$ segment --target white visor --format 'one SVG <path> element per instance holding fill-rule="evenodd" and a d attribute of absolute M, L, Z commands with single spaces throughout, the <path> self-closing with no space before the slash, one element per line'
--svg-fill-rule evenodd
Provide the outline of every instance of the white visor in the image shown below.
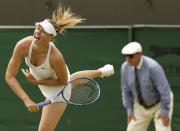
<path fill-rule="evenodd" d="M 55 36 L 57 35 L 56 31 L 54 27 L 48 20 L 44 20 L 44 21 L 37 23 L 42 26 L 42 27 L 46 33 L 51 34 L 54 36 Z"/>

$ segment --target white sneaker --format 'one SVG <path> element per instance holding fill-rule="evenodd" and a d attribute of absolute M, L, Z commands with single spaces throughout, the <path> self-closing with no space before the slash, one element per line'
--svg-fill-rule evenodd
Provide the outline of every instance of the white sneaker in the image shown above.
<path fill-rule="evenodd" d="M 114 75 L 114 69 L 113 65 L 107 64 L 106 65 L 98 69 L 99 70 L 101 71 L 101 77 L 107 77 L 113 75 Z"/>

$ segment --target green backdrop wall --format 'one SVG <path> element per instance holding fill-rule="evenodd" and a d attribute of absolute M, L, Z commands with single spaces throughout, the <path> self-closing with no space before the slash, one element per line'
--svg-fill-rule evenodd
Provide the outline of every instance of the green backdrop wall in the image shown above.
<path fill-rule="evenodd" d="M 122 105 L 120 85 L 120 67 L 124 59 L 121 53 L 122 47 L 130 41 L 139 41 L 142 45 L 144 50 L 144 54 L 154 58 L 163 65 L 167 74 L 170 83 L 174 92 L 175 100 L 173 123 L 173 131 L 179 131 L 180 127 L 178 124 L 180 121 L 180 113 L 178 112 L 180 105 L 178 94 L 180 92 L 179 85 L 180 64 L 179 60 L 180 48 L 179 44 L 180 42 L 180 28 L 152 27 L 125 27 L 116 27 L 82 28 L 74 28 L 66 30 L 63 35 L 59 35 L 54 42 L 64 55 L 65 60 L 69 68 L 71 73 L 81 70 L 92 69 L 98 68 L 108 63 L 115 65 L 115 75 L 109 78 L 97 79 L 101 87 L 101 95 L 98 101 L 94 104 L 82 107 L 68 106 L 68 107 L 56 130 L 75 131 L 125 131 L 126 127 L 126 113 Z M 20 39 L 33 33 L 33 28 L 2 28 L 0 31 L 0 42 L 1 40 L 0 49 L 0 73 L 1 82 L 0 89 L 0 101 L 1 105 L 0 112 L 0 130 L 5 131 L 36 131 L 39 123 L 41 112 L 35 113 L 29 113 L 21 100 L 14 95 L 4 80 L 5 70 L 15 45 Z M 34 101 L 40 101 L 44 99 L 38 88 L 29 84 L 20 72 L 19 72 L 17 77 L 25 90 Z M 150 131 L 154 131 L 154 126 L 151 124 Z M 24 61 L 21 66 L 22 68 L 26 68 Z"/>

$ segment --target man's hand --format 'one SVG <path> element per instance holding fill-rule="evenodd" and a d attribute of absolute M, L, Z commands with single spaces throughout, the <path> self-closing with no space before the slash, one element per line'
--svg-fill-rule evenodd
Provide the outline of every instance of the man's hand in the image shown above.
<path fill-rule="evenodd" d="M 131 114 L 132 115 L 128 115 L 128 122 L 129 124 L 132 119 L 135 120 L 136 120 L 135 116 Z"/>
<path fill-rule="evenodd" d="M 167 116 L 159 116 L 159 117 L 162 121 L 164 125 L 165 126 L 169 126 L 170 122 L 170 118 Z"/>

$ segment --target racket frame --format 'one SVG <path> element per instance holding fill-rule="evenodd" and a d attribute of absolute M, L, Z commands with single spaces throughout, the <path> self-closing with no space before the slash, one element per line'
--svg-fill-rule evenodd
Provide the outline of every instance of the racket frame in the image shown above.
<path fill-rule="evenodd" d="M 88 105 L 94 102 L 99 98 L 100 94 L 100 87 L 98 83 L 93 79 L 86 77 L 78 77 L 80 78 L 76 78 L 70 81 L 65 85 L 64 86 L 62 90 L 58 93 L 59 94 L 54 97 L 55 98 L 61 95 L 62 95 L 62 97 L 64 101 L 62 101 L 52 102 L 51 100 L 47 100 L 42 102 L 37 103 L 38 106 L 40 107 L 45 106 L 52 103 L 62 103 L 75 105 L 80 106 Z M 65 98 L 64 94 L 64 90 L 69 86 L 70 83 L 71 85 L 72 81 L 77 80 L 84 80 L 82 79 L 88 80 L 94 83 L 98 90 L 98 94 L 96 98 L 92 101 L 88 103 L 80 104 L 71 102 Z"/>

